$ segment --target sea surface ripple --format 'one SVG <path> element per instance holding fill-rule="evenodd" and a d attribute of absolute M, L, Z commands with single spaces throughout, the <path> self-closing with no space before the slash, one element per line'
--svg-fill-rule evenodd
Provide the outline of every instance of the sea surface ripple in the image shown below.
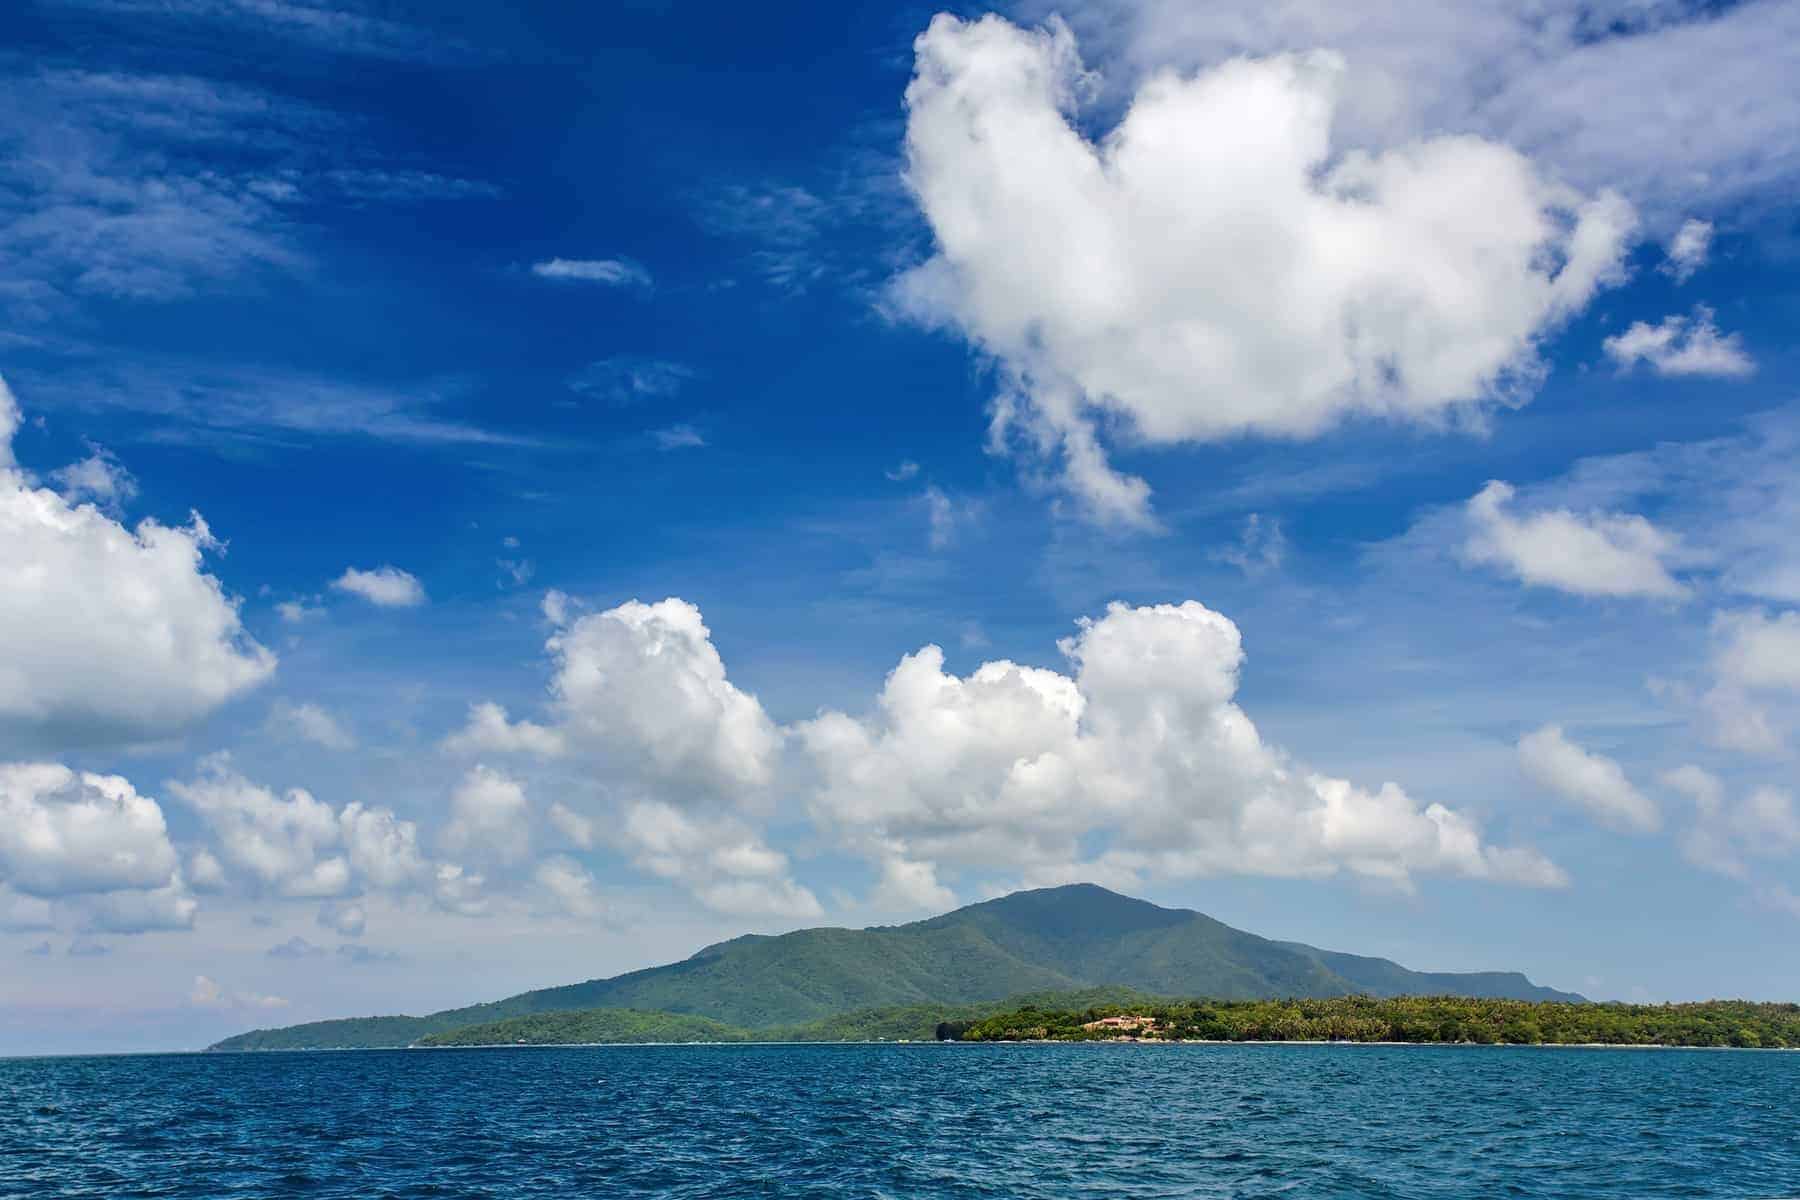
<path fill-rule="evenodd" d="M 1351 1046 L 965 1045 L 743 1045 L 0 1059 L 0 1196 L 46 1200 L 79 1197 L 667 1197 L 690 1200 L 763 1196 L 872 1199 L 1262 1197 L 1776 1197 L 1800 1195 L 1800 1055 L 1789 1053 Z"/>

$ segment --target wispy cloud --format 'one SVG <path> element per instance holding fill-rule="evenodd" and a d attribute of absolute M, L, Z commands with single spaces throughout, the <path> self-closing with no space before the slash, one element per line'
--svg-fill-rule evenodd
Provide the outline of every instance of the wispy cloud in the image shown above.
<path fill-rule="evenodd" d="M 62 7 L 102 11 L 152 20 L 224 26 L 236 34 L 288 41 L 343 54 L 385 59 L 430 61 L 474 57 L 473 48 L 417 26 L 367 14 L 358 5 L 342 3 L 314 3 L 307 0 L 49 0 Z"/>
<path fill-rule="evenodd" d="M 645 267 L 626 259 L 569 259 L 555 257 L 531 264 L 531 273 L 540 278 L 559 281 L 597 284 L 616 287 L 630 286 L 647 287 L 653 281 Z"/>
<path fill-rule="evenodd" d="M 205 444 L 218 440 L 243 440 L 281 446 L 299 436 L 354 437 L 426 445 L 542 446 L 536 437 L 492 430 L 445 413 L 459 402 L 469 386 L 459 382 L 390 385 L 341 380 L 303 372 L 259 365 L 224 365 L 174 360 L 15 373 L 45 405 L 84 408 L 115 408 L 167 419 L 171 423 L 150 434 L 153 441 Z"/>
<path fill-rule="evenodd" d="M 703 435 L 692 425 L 683 423 L 652 431 L 651 436 L 654 443 L 659 450 L 665 451 L 705 447 L 707 443 Z"/>
<path fill-rule="evenodd" d="M 647 400 L 660 400 L 672 398 L 701 373 L 696 369 L 681 363 L 668 360 L 635 356 L 616 356 L 591 363 L 569 379 L 568 386 L 581 395 L 605 399 L 620 405 Z"/>

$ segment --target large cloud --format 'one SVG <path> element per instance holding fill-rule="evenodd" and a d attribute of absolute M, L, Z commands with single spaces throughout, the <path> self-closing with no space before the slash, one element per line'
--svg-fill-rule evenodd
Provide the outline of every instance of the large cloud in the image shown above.
<path fill-rule="evenodd" d="M 771 781 L 781 736 L 756 698 L 732 685 L 698 608 L 675 597 L 651 605 L 636 601 L 572 620 L 559 594 L 551 593 L 544 611 L 559 627 L 545 645 L 557 666 L 551 687 L 557 722 L 551 726 L 509 720 L 504 709 L 489 702 L 472 706 L 467 726 L 444 741 L 451 753 L 502 752 L 553 756 L 576 752 L 603 752 L 624 758 L 666 786 L 728 792 L 760 788 Z"/>
<path fill-rule="evenodd" d="M 204 759 L 194 780 L 169 783 L 170 792 L 199 815 L 212 835 L 222 887 L 235 880 L 254 894 L 328 901 L 320 920 L 335 927 L 363 925 L 361 907 L 329 901 L 373 891 L 427 897 L 450 911 L 471 912 L 480 909 L 482 878 L 452 863 L 432 863 L 420 850 L 417 826 L 389 810 L 354 801 L 338 809 L 297 787 L 280 794 L 241 775 L 223 754 Z"/>
<path fill-rule="evenodd" d="M 70 924 L 87 931 L 130 933 L 191 927 L 198 905 L 187 889 L 160 805 L 120 776 L 79 772 L 55 763 L 0 763 L 0 928 Z"/>
<path fill-rule="evenodd" d="M 1002 364 L 1010 387 L 996 409 L 995 431 L 1060 460 L 1064 480 L 1099 518 L 1146 522 L 1146 486 L 1111 470 L 1097 439 L 1103 422 L 1151 444 L 1250 434 L 1310 435 L 1354 414 L 1439 422 L 1520 397 L 1540 373 L 1536 341 L 1615 275 L 1634 216 L 1617 195 L 1584 196 L 1545 180 L 1520 153 L 1476 137 L 1441 137 L 1363 154 L 1332 145 L 1332 125 L 1344 69 L 1327 53 L 1235 60 L 1192 77 L 1160 72 L 1144 82 L 1118 126 L 1096 145 L 1068 120 L 1087 86 L 1071 36 L 1059 22 L 1032 33 L 994 16 L 970 23 L 940 15 L 916 42 L 916 75 L 907 92 L 908 179 L 936 237 L 937 255 L 896 282 L 900 305 L 922 319 L 952 325 Z"/>
<path fill-rule="evenodd" d="M 1439 804 L 1420 805 L 1392 782 L 1374 791 L 1305 771 L 1266 744 L 1234 699 L 1243 657 L 1238 630 L 1230 620 L 1192 601 L 1135 609 L 1117 603 L 1060 645 L 1074 674 L 990 661 L 965 678 L 944 672 L 942 651 L 931 645 L 901 660 L 866 718 L 829 711 L 797 728 L 821 780 L 811 802 L 817 819 L 879 865 L 884 893 L 930 904 L 944 895 L 941 873 L 1006 871 L 1031 881 L 1095 876 L 1128 885 L 1143 878 L 1235 873 L 1319 877 L 1342 871 L 1406 887 L 1414 873 L 1442 873 L 1539 885 L 1563 883 L 1561 871 L 1533 851 L 1489 846 L 1470 817 Z"/>
<path fill-rule="evenodd" d="M 150 797 L 139 795 L 124 777 L 77 772 L 58 764 L 0 763 L 0 880 L 17 892 L 43 897 L 161 888 L 175 881 L 179 865 L 160 806 Z"/>
<path fill-rule="evenodd" d="M 1475 133 L 1516 145 L 1577 184 L 1615 186 L 1648 208 L 1671 233 L 1693 206 L 1729 208 L 1784 206 L 1800 170 L 1800 97 L 1785 85 L 1800 69 L 1800 6 L 1780 0 L 1723 5 L 1682 0 L 1454 0 L 1425 5 L 1402 0 L 1288 0 L 1274 4 L 1258 0 L 1095 0 L 1073 7 L 1050 0 L 1021 0 L 1017 7 L 1033 19 L 1062 10 L 1089 43 L 1125 67 L 1115 72 L 1124 82 L 1169 66 L 1190 69 L 1235 57 L 1330 45 L 1344 53 L 1350 65 L 1340 122 L 1358 143 L 1391 144 L 1433 129 Z"/>
<path fill-rule="evenodd" d="M 0 741 L 46 744 L 145 739 L 174 732 L 268 678 L 275 666 L 274 656 L 244 633 L 235 602 L 203 568 L 204 554 L 218 544 L 198 514 L 181 528 L 146 520 L 130 531 L 92 504 L 73 505 L 51 489 L 36 487 L 15 462 L 11 443 L 20 415 L 12 395 L 0 380 L 0 564 Z"/>
<path fill-rule="evenodd" d="M 753 821 L 767 812 L 782 750 L 782 734 L 755 697 L 733 684 L 697 607 L 676 597 L 652 604 L 635 601 L 577 618 L 565 596 L 549 593 L 544 614 L 557 628 L 545 645 L 554 663 L 550 724 L 514 720 L 492 702 L 472 705 L 467 724 L 443 742 L 449 753 L 527 754 L 541 758 L 578 760 L 591 771 L 590 787 L 568 794 L 548 815 L 561 834 L 584 848 L 602 835 L 646 871 L 682 885 L 702 903 L 720 911 L 785 916 L 816 916 L 821 910 L 815 896 L 789 879 L 786 857 L 766 847 Z M 518 784 L 477 766 L 460 794 L 450 837 L 473 842 L 460 832 Z M 605 813 L 577 811 L 594 801 Z"/>

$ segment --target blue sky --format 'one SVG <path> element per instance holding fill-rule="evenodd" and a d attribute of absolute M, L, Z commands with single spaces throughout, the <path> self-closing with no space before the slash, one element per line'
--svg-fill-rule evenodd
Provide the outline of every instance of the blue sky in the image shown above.
<path fill-rule="evenodd" d="M 1443 969 L 1509 968 L 1602 998 L 1794 997 L 1800 813 L 1792 796 L 1800 653 L 1793 186 L 1800 172 L 1795 3 L 1387 7 L 1106 2 L 956 11 L 900 5 L 350 5 L 298 0 L 37 0 L 0 17 L 0 477 L 4 482 L 0 668 L 0 1051 L 186 1047 L 256 1024 L 441 1007 L 669 960 L 739 931 L 907 920 L 1017 886 L 1089 878 L 1261 932 Z"/>

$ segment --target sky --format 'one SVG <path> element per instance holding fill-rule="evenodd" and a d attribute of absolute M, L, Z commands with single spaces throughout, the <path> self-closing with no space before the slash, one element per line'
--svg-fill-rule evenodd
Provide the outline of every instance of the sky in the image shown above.
<path fill-rule="evenodd" d="M 1800 998 L 1800 826 L 1793 757 L 1800 740 L 1800 262 L 1800 3 L 1614 0 L 1360 5 L 1118 0 L 942 10 L 908 4 L 398 4 L 317 0 L 29 0 L 0 12 L 0 995 L 0 1054 L 193 1048 L 253 1026 L 446 1007 L 674 960 L 741 932 L 905 922 L 1019 888 L 1088 880 L 1267 934 L 1439 970 L 1508 969 L 1600 999 Z"/>

